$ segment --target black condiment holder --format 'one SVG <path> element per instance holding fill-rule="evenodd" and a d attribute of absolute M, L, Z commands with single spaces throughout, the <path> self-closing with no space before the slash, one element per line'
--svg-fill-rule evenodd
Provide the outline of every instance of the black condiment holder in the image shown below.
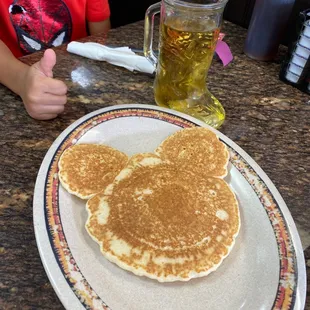
<path fill-rule="evenodd" d="M 279 76 L 280 80 L 299 89 L 304 92 L 310 94 L 310 9 L 308 9 L 299 13 L 299 18 L 296 26 L 296 39 L 291 42 L 288 47 L 288 51 L 282 64 Z"/>

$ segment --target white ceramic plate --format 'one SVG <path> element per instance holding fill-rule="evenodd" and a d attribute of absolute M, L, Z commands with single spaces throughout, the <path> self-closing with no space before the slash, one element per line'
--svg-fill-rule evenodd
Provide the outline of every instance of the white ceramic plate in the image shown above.
<path fill-rule="evenodd" d="M 57 166 L 60 155 L 69 146 L 76 143 L 104 143 L 131 155 L 138 152 L 152 152 L 164 138 L 183 127 L 206 126 L 202 122 L 180 113 L 154 106 L 142 105 L 123 105 L 99 110 L 83 117 L 67 128 L 54 142 L 45 157 L 38 174 L 34 196 L 34 222 L 36 238 L 42 261 L 49 278 L 60 300 L 67 309 L 149 309 L 169 309 L 173 310 L 190 309 L 303 309 L 305 301 L 306 289 L 305 265 L 301 243 L 294 223 L 287 207 L 273 184 L 259 166 L 237 145 L 218 131 L 212 129 L 228 147 L 231 156 L 228 175 L 226 179 L 235 192 L 239 201 L 241 216 L 241 229 L 233 250 L 217 270 L 206 277 L 180 283 L 160 283 L 125 271 L 106 260 L 100 253 L 99 247 L 89 236 L 84 227 L 87 217 L 85 202 L 67 193 L 60 185 L 57 175 Z"/>

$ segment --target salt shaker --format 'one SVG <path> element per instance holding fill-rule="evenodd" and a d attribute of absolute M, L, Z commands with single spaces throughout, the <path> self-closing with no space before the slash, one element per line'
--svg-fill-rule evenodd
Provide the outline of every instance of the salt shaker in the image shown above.
<path fill-rule="evenodd" d="M 249 27 L 245 43 L 244 50 L 245 54 L 252 58 L 257 60 L 270 61 L 276 57 L 280 43 L 287 25 L 295 0 L 256 0 Z"/>

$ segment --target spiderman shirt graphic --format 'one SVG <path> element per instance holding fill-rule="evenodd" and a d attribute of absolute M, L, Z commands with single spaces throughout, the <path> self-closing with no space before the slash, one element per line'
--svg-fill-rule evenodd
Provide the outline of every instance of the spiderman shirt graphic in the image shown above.
<path fill-rule="evenodd" d="M 71 40 L 72 28 L 72 19 L 68 8 L 62 0 L 14 0 L 12 4 L 9 7 L 9 11 L 10 17 L 18 38 L 20 48 L 21 48 L 24 54 L 28 54 L 51 47 L 59 46 L 60 45 Z"/>

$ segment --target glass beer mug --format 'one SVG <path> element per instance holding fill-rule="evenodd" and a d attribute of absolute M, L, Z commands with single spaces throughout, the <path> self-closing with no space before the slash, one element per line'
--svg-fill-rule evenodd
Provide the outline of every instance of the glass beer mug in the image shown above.
<path fill-rule="evenodd" d="M 145 19 L 144 52 L 145 57 L 156 67 L 156 75 L 154 83 L 154 94 L 157 105 L 170 108 L 193 116 L 216 128 L 222 124 L 225 118 L 225 112 L 223 107 L 219 101 L 211 94 L 207 88 L 207 74 L 212 61 L 221 26 L 223 11 L 228 0 L 162 0 L 162 2 L 157 3 L 149 7 L 146 13 Z M 157 58 L 152 49 L 153 42 L 154 19 L 154 15 L 160 12 L 160 27 L 159 54 Z"/>

